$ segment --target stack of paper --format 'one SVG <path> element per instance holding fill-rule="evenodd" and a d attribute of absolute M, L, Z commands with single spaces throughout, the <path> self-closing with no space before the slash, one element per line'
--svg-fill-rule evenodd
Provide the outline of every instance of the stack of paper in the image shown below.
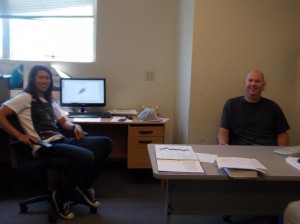
<path fill-rule="evenodd" d="M 255 170 L 238 169 L 230 168 L 223 168 L 223 169 L 227 174 L 229 177 L 237 179 L 242 179 L 257 178 L 258 176 L 258 172 Z"/>
<path fill-rule="evenodd" d="M 257 177 L 258 173 L 258 172 L 265 173 L 266 173 L 266 167 L 263 166 L 258 160 L 249 158 L 231 157 L 217 157 L 216 161 L 219 169 L 223 169 L 230 177 L 235 178 L 253 178 Z"/>
<path fill-rule="evenodd" d="M 300 145 L 296 146 L 291 146 L 278 149 L 274 150 L 274 153 L 276 153 L 280 155 L 289 156 L 293 155 L 294 156 L 300 155 Z"/>
<path fill-rule="evenodd" d="M 199 173 L 203 173 L 204 171 L 198 159 L 191 146 L 175 145 L 155 145 L 156 155 L 158 170 L 159 171 L 174 172 L 195 173 L 193 172 Z"/>
<path fill-rule="evenodd" d="M 109 111 L 111 115 L 137 115 L 138 112 L 134 109 L 124 110 L 118 109 L 114 109 Z"/>
<path fill-rule="evenodd" d="M 287 163 L 288 163 L 294 167 L 300 170 L 300 162 L 299 161 L 300 157 L 287 157 L 286 159 Z"/>

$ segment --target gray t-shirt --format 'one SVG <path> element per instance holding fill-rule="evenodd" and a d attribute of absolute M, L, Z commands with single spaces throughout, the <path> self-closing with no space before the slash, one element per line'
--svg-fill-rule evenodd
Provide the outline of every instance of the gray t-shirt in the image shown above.
<path fill-rule="evenodd" d="M 257 103 L 250 103 L 245 100 L 243 96 L 230 99 L 225 103 L 223 110 L 221 121 L 221 127 L 229 130 L 229 144 L 234 145 L 277 145 L 277 135 L 285 132 L 290 128 L 288 123 L 280 107 L 273 101 L 262 97 Z"/>

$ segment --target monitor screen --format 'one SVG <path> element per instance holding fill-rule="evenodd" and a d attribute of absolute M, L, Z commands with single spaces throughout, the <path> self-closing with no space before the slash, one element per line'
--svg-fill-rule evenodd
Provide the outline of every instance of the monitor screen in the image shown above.
<path fill-rule="evenodd" d="M 61 106 L 72 107 L 82 107 L 80 108 L 89 107 L 101 107 L 106 106 L 106 83 L 104 78 L 62 78 L 60 81 L 60 94 Z"/>

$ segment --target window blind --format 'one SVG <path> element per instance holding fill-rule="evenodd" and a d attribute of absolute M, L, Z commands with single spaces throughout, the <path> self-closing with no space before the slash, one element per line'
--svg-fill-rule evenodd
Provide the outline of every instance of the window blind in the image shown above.
<path fill-rule="evenodd" d="M 94 17 L 95 7 L 96 9 L 96 0 L 25 0 L 0 0 L 0 18 L 23 18 L 46 17 Z"/>

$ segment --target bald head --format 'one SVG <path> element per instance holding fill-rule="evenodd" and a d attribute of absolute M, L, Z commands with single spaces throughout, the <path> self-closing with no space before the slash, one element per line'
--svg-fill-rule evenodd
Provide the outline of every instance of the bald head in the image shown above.
<path fill-rule="evenodd" d="M 254 75 L 257 77 L 260 77 L 261 81 L 265 82 L 264 77 L 264 73 L 259 70 L 253 69 L 254 70 L 250 70 L 246 75 L 246 79 L 249 77 L 247 76 Z"/>
<path fill-rule="evenodd" d="M 250 70 L 247 74 L 244 82 L 245 92 L 245 100 L 252 103 L 258 102 L 260 100 L 261 94 L 265 86 L 264 73 L 258 70 Z"/>

